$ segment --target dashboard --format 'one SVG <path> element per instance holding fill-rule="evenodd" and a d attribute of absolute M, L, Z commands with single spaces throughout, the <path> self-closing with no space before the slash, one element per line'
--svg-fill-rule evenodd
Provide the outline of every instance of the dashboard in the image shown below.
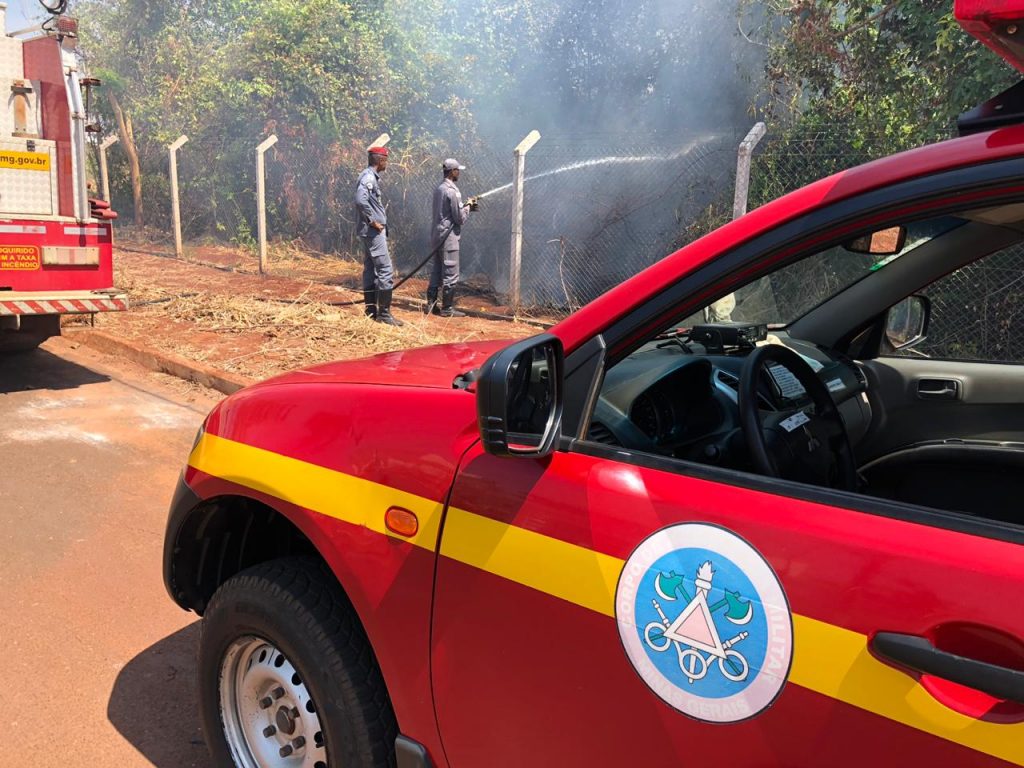
<path fill-rule="evenodd" d="M 743 470 L 747 465 L 747 450 L 739 419 L 738 396 L 739 381 L 746 353 L 708 354 L 699 344 L 662 340 L 646 345 L 611 368 L 606 375 L 588 431 L 588 440 Z M 871 411 L 866 392 L 866 379 L 855 362 L 838 354 L 775 332 L 778 341 L 799 354 L 818 375 L 838 405 L 853 445 L 863 436 L 871 423 Z M 757 385 L 761 411 L 786 411 L 807 407 L 811 402 L 801 383 L 783 366 L 769 365 Z"/>

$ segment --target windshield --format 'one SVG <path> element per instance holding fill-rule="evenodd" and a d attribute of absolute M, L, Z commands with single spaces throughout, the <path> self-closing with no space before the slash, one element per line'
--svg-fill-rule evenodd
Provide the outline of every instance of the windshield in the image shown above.
<path fill-rule="evenodd" d="M 838 245 L 786 266 L 741 288 L 705 310 L 704 316 L 710 321 L 733 321 L 784 326 L 794 321 L 830 297 L 844 290 L 873 272 L 883 268 L 915 249 L 965 223 L 964 218 L 945 217 L 908 224 L 904 249 L 893 255 L 879 256 L 852 252 L 843 245 Z"/>

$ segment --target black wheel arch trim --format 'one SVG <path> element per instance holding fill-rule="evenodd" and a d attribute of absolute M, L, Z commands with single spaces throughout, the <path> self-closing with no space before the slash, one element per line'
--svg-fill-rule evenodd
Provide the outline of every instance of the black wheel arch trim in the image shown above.
<path fill-rule="evenodd" d="M 189 603 L 187 593 L 181 589 L 177 583 L 175 573 L 176 556 L 179 551 L 179 536 L 184 525 L 193 511 L 201 505 L 203 500 L 185 482 L 184 471 L 179 476 L 170 506 L 164 540 L 163 563 L 163 575 L 165 588 L 173 601 L 185 610 L 194 610 L 193 606 Z"/>
<path fill-rule="evenodd" d="M 210 598 L 218 586 L 236 573 L 258 563 L 283 557 L 309 555 L 324 559 L 309 531 L 278 505 L 240 487 L 239 492 L 201 498 L 185 481 L 182 472 L 170 508 L 164 542 L 164 583 L 169 595 L 180 607 L 203 615 Z"/>

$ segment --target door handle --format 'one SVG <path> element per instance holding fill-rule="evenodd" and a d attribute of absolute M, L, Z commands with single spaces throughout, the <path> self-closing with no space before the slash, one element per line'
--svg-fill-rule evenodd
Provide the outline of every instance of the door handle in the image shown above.
<path fill-rule="evenodd" d="M 952 400 L 959 399 L 960 395 L 960 381 L 949 379 L 936 379 L 924 378 L 917 381 L 917 393 L 919 398 L 924 399 L 933 399 Z"/>
<path fill-rule="evenodd" d="M 885 632 L 878 632 L 870 641 L 869 646 L 880 657 L 917 671 L 980 691 L 996 698 L 1024 704 L 1024 672 L 943 651 L 937 648 L 926 638 L 914 635 Z"/>

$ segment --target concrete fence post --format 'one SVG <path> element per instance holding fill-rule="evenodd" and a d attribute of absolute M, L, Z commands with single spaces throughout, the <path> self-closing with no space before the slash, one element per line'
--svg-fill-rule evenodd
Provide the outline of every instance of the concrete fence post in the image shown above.
<path fill-rule="evenodd" d="M 762 122 L 757 122 L 738 146 L 733 211 L 733 219 L 739 218 L 747 212 L 752 156 L 754 149 L 766 133 L 766 125 Z M 730 322 L 736 305 L 735 294 L 729 293 L 705 309 L 705 320 L 709 322 Z"/>
<path fill-rule="evenodd" d="M 119 141 L 119 137 L 115 135 L 111 135 L 104 139 L 99 146 L 99 152 L 101 183 L 103 198 L 105 202 L 110 203 L 109 177 L 107 159 L 107 150 L 111 146 Z"/>
<path fill-rule="evenodd" d="M 380 135 L 376 140 L 367 147 L 367 150 L 374 147 L 383 147 L 387 145 L 391 138 L 389 134 L 385 132 Z"/>
<path fill-rule="evenodd" d="M 257 146 L 256 150 L 257 172 L 257 198 L 258 220 L 259 260 L 259 272 L 262 275 L 267 273 L 267 249 L 266 195 L 265 182 L 265 154 L 278 140 L 277 136 L 272 134 Z"/>
<path fill-rule="evenodd" d="M 183 252 L 178 184 L 177 163 L 177 150 L 188 141 L 188 136 L 182 135 L 168 146 L 170 165 L 170 176 L 172 207 L 172 213 L 175 241 L 175 256 L 183 259 Z"/>
<path fill-rule="evenodd" d="M 521 306 L 521 270 L 525 175 L 525 155 L 542 137 L 537 130 L 533 130 L 514 148 L 514 159 L 512 192 L 513 196 L 512 211 L 511 244 L 509 282 L 510 305 L 515 311 Z"/>
<path fill-rule="evenodd" d="M 758 121 L 751 129 L 738 147 L 733 212 L 734 220 L 746 214 L 748 202 L 750 176 L 753 151 L 766 133 L 766 124 Z"/>

